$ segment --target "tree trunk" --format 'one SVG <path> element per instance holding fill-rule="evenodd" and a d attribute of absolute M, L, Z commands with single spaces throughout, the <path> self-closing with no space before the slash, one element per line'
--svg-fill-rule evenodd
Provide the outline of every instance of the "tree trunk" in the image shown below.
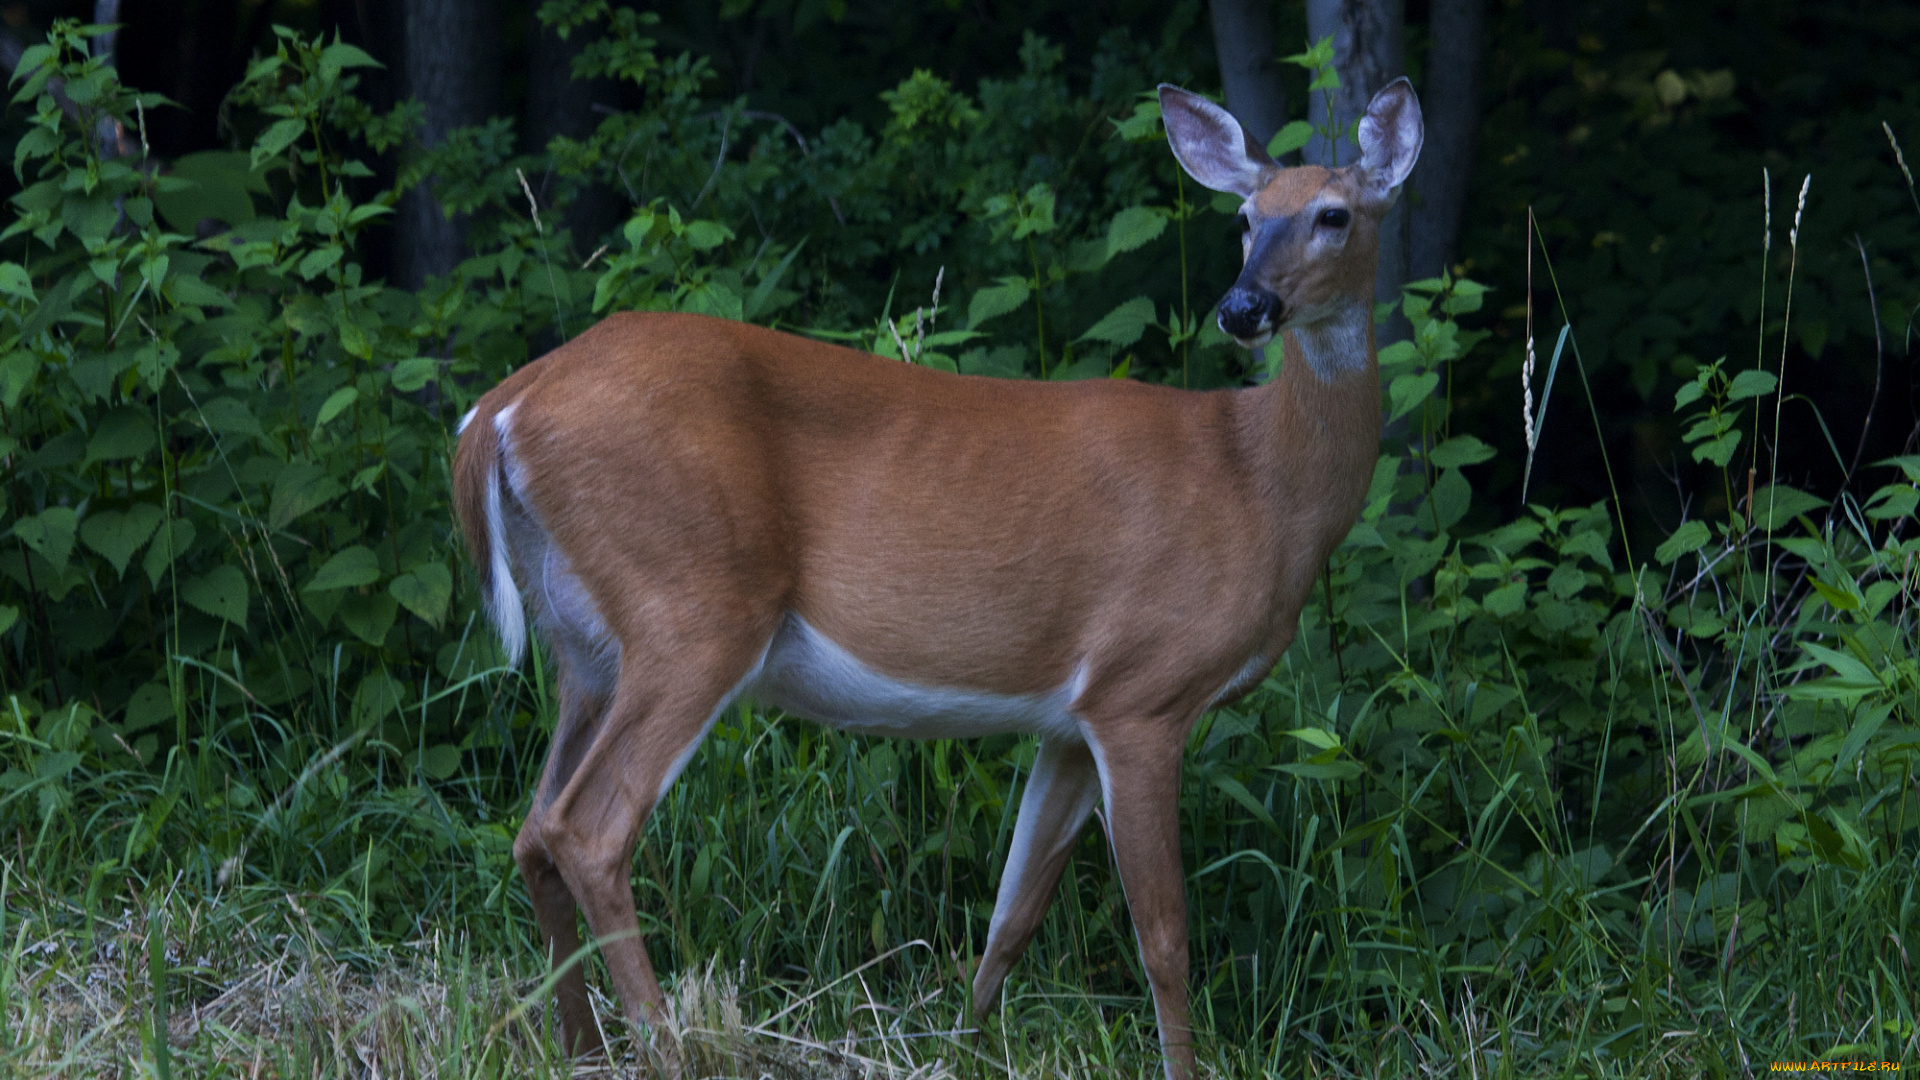
<path fill-rule="evenodd" d="M 1408 272 L 1412 280 L 1437 276 L 1453 263 L 1476 148 L 1479 113 L 1480 62 L 1483 51 L 1484 0 L 1431 0 L 1430 41 L 1422 99 L 1427 135 L 1421 156 L 1408 185 L 1417 200 L 1412 204 Z"/>
<path fill-rule="evenodd" d="M 571 64 L 602 27 L 596 22 L 574 29 L 565 40 L 543 26 L 531 12 L 528 16 L 529 76 L 524 122 L 526 151 L 539 154 L 558 135 L 581 141 L 592 134 L 604 118 L 593 106 L 617 107 L 620 87 L 605 80 L 574 79 Z M 572 234 L 576 263 L 591 253 L 605 234 L 622 223 L 623 202 L 610 188 L 595 184 L 583 188 L 561 218 Z M 544 209 L 554 198 L 555 177 L 546 174 L 528 177 Z"/>
<path fill-rule="evenodd" d="M 402 0 L 402 93 L 422 102 L 425 112 L 421 139 L 428 148 L 437 148 L 454 128 L 480 123 L 493 113 L 499 86 L 500 23 L 497 0 Z M 447 217 L 432 194 L 432 178 L 401 199 L 396 216 L 395 280 L 401 287 L 418 288 L 428 276 L 448 274 L 466 254 L 466 221 Z"/>
<path fill-rule="evenodd" d="M 1307 0 L 1308 31 L 1311 41 L 1332 37 L 1340 86 L 1332 92 L 1333 120 L 1346 135 L 1335 144 L 1318 136 L 1302 149 L 1306 162 L 1330 167 L 1353 164 L 1360 156 L 1354 136 L 1358 121 L 1375 92 L 1404 73 L 1404 0 Z M 1397 300 L 1407 276 L 1407 198 L 1398 200 L 1381 225 L 1379 264 L 1376 279 L 1376 300 Z M 1382 344 L 1406 338 L 1410 329 L 1398 313 L 1381 329 Z M 1309 118 L 1318 126 L 1327 124 L 1327 104 L 1322 92 L 1308 103 Z"/>
<path fill-rule="evenodd" d="M 1286 121 L 1285 98 L 1274 41 L 1272 0 L 1212 0 L 1210 5 L 1213 32 L 1228 110 L 1263 146 Z"/>

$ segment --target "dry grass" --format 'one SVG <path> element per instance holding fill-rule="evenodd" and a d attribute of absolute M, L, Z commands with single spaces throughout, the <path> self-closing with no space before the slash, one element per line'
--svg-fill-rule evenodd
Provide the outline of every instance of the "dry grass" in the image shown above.
<path fill-rule="evenodd" d="M 89 915 L 65 900 L 21 890 L 17 878 L 5 900 L 5 949 L 0 955 L 5 1030 L 0 1035 L 0 1076 L 127 1078 L 165 1076 L 272 1078 L 513 1077 L 636 1077 L 648 1075 L 611 1000 L 595 994 L 612 1058 L 578 1063 L 564 1060 L 546 1029 L 548 989 L 541 979 L 518 974 L 502 958 L 477 956 L 463 939 L 445 934 L 395 947 L 329 948 L 309 916 L 314 897 L 225 896 L 219 903 L 163 897 L 151 919 L 129 904 L 115 916 Z M 864 1030 L 833 1040 L 812 1035 L 810 1001 L 802 994 L 770 1023 L 750 1024 L 736 978 L 710 964 L 673 984 L 671 1007 L 689 1078 L 736 1077 L 758 1080 L 935 1080 L 954 1075 L 949 1062 L 976 1054 L 948 1037 L 930 1009 L 859 1008 Z M 164 933 L 167 1047 L 159 1056 L 153 1043 L 155 1004 L 150 933 Z"/>

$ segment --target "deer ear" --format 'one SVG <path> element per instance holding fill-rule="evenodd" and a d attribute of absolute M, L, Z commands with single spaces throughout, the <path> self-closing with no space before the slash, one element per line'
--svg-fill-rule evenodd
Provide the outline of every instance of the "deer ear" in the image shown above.
<path fill-rule="evenodd" d="M 1277 167 L 1269 155 L 1245 131 L 1229 112 L 1200 96 L 1168 84 L 1160 84 L 1159 96 L 1166 132 L 1176 158 L 1188 174 L 1205 187 L 1246 198 L 1261 188 L 1264 171 Z"/>
<path fill-rule="evenodd" d="M 1365 188 L 1372 197 L 1391 203 L 1413 168 L 1423 144 L 1424 128 L 1420 105 L 1409 81 L 1403 77 L 1387 85 L 1375 94 L 1359 124 L 1358 139 L 1362 153 L 1360 168 Z"/>

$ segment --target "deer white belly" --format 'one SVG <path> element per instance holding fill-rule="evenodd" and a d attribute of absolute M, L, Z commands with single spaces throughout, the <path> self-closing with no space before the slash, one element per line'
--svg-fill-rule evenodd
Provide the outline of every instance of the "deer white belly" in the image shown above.
<path fill-rule="evenodd" d="M 971 738 L 1004 733 L 1028 733 L 1080 739 L 1079 727 L 1070 710 L 1086 684 L 1086 670 L 1083 664 L 1059 688 L 1041 694 L 1011 695 L 915 684 L 880 674 L 796 615 L 790 615 L 771 641 L 760 671 L 743 690 L 748 696 L 793 714 L 852 733 L 914 738 Z"/>

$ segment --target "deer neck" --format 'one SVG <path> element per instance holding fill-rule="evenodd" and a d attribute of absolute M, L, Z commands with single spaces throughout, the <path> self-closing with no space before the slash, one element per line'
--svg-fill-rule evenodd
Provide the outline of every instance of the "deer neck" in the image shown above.
<path fill-rule="evenodd" d="M 1283 332 L 1284 361 L 1277 377 L 1265 386 L 1243 392 L 1240 428 L 1243 449 L 1274 524 L 1278 558 L 1285 564 L 1300 563 L 1314 571 L 1347 534 L 1365 498 L 1377 457 L 1381 423 L 1380 385 L 1370 304 L 1358 300 L 1314 321 Z"/>

